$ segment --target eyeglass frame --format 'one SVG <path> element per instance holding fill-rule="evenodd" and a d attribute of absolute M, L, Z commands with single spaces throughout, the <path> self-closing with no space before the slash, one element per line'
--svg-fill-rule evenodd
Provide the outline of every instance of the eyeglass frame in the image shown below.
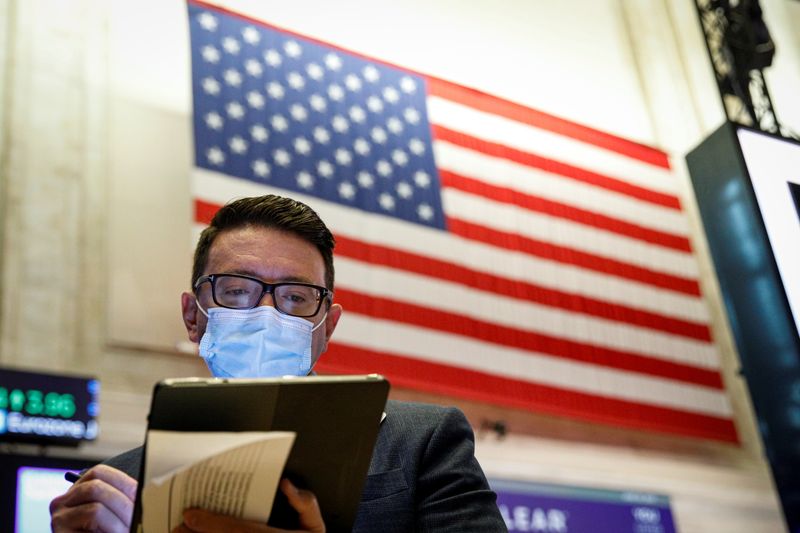
<path fill-rule="evenodd" d="M 248 310 L 258 307 L 265 294 L 270 294 L 273 301 L 273 305 L 277 311 L 288 316 L 293 316 L 301 318 L 308 318 L 316 316 L 319 312 L 325 300 L 331 301 L 333 292 L 331 289 L 313 284 L 302 282 L 288 282 L 268 283 L 254 277 L 246 275 L 229 273 L 219 273 L 202 276 L 195 282 L 194 289 L 195 294 L 197 297 L 199 287 L 204 283 L 209 282 L 211 286 L 211 293 L 213 302 L 220 307 L 239 310 Z M 261 295 L 256 300 L 253 306 L 246 308 L 228 306 L 219 303 L 216 296 L 216 280 L 219 276 L 232 277 L 244 279 L 256 282 L 261 285 L 262 289 Z M 320 294 L 315 312 L 308 315 L 296 315 L 285 312 L 277 304 L 274 294 L 275 288 L 286 285 L 303 286 L 313 288 L 318 290 Z"/>

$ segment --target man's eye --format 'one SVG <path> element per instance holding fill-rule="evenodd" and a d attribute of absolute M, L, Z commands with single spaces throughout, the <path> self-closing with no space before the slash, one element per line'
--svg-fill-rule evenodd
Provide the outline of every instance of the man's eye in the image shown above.
<path fill-rule="evenodd" d="M 231 296 L 238 296 L 250 294 L 251 291 L 247 289 L 241 288 L 229 288 L 224 291 L 225 296 L 226 295 Z"/>

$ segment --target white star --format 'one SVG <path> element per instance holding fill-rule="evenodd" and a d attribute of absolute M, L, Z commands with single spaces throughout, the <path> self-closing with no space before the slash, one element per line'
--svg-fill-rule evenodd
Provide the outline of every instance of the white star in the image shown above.
<path fill-rule="evenodd" d="M 290 106 L 290 114 L 295 121 L 299 122 L 303 122 L 308 118 L 308 113 L 306 109 L 301 105 L 296 103 Z"/>
<path fill-rule="evenodd" d="M 341 101 L 345 95 L 344 90 L 342 87 L 336 84 L 331 84 L 328 89 L 328 95 L 331 100 L 337 101 Z"/>
<path fill-rule="evenodd" d="M 219 148 L 215 146 L 210 148 L 206 152 L 206 156 L 209 162 L 214 165 L 218 166 L 222 166 L 225 160 L 225 156 L 223 151 Z"/>
<path fill-rule="evenodd" d="M 408 199 L 412 196 L 413 192 L 413 188 L 408 182 L 402 181 L 397 184 L 396 189 L 399 196 L 404 199 Z"/>
<path fill-rule="evenodd" d="M 354 148 L 355 152 L 362 156 L 367 156 L 370 152 L 370 144 L 366 139 L 359 137 L 354 142 Z"/>
<path fill-rule="evenodd" d="M 280 54 L 277 50 L 273 49 L 268 49 L 264 54 L 264 59 L 267 65 L 274 67 L 278 67 L 282 62 L 282 58 Z"/>
<path fill-rule="evenodd" d="M 299 57 L 302 53 L 302 48 L 299 43 L 293 40 L 289 40 L 284 45 L 284 50 L 289 57 L 295 58 Z"/>
<path fill-rule="evenodd" d="M 227 84 L 233 87 L 237 87 L 241 85 L 242 80 L 242 76 L 237 70 L 233 69 L 228 69 L 224 71 L 223 76 L 224 79 Z"/>
<path fill-rule="evenodd" d="M 215 95 L 219 94 L 220 90 L 220 84 L 216 79 L 209 77 L 202 79 L 202 85 L 204 92 L 211 95 Z"/>
<path fill-rule="evenodd" d="M 412 138 L 408 144 L 410 150 L 414 155 L 419 156 L 423 155 L 425 152 L 425 143 L 417 138 Z"/>
<path fill-rule="evenodd" d="M 416 82 L 410 77 L 404 76 L 400 82 L 400 86 L 401 90 L 407 94 L 412 94 L 416 92 L 417 86 Z"/>
<path fill-rule="evenodd" d="M 388 137 L 387 133 L 382 128 L 378 127 L 374 127 L 371 131 L 370 135 L 375 143 L 381 144 L 385 143 Z"/>
<path fill-rule="evenodd" d="M 326 109 L 327 105 L 326 101 L 323 97 L 318 94 L 313 94 L 309 99 L 310 104 L 313 109 L 318 112 L 322 112 Z"/>
<path fill-rule="evenodd" d="M 272 82 L 268 83 L 266 87 L 267 93 L 270 97 L 276 100 L 280 100 L 284 97 L 285 91 L 283 87 L 279 82 Z"/>
<path fill-rule="evenodd" d="M 315 141 L 323 145 L 329 142 L 331 137 L 329 132 L 323 127 L 318 126 L 313 129 L 313 134 Z"/>
<path fill-rule="evenodd" d="M 425 203 L 421 203 L 417 208 L 417 213 L 420 218 L 426 221 L 432 220 L 434 213 L 433 208 L 429 205 Z"/>
<path fill-rule="evenodd" d="M 392 168 L 391 164 L 387 161 L 382 159 L 377 162 L 376 166 L 376 170 L 379 175 L 383 177 L 389 177 L 392 173 Z"/>
<path fill-rule="evenodd" d="M 348 74 L 345 78 L 345 85 L 350 91 L 355 92 L 360 90 L 362 86 L 362 82 L 356 75 L 352 74 Z"/>
<path fill-rule="evenodd" d="M 242 32 L 243 40 L 249 44 L 254 45 L 260 42 L 260 35 L 257 29 L 251 26 L 247 26 Z"/>
<path fill-rule="evenodd" d="M 387 121 L 387 129 L 394 134 L 399 135 L 403 130 L 403 122 L 396 117 L 390 117 Z"/>
<path fill-rule="evenodd" d="M 264 98 L 262 94 L 256 91 L 250 91 L 246 97 L 249 105 L 254 108 L 259 109 L 263 108 L 265 102 Z"/>
<path fill-rule="evenodd" d="M 291 163 L 292 158 L 290 154 L 286 150 L 279 148 L 273 151 L 273 158 L 276 163 L 277 164 L 283 167 L 288 167 Z"/>
<path fill-rule="evenodd" d="M 204 60 L 209 63 L 216 64 L 220 58 L 220 54 L 219 50 L 214 47 L 215 46 L 207 45 L 201 49 L 201 54 Z"/>
<path fill-rule="evenodd" d="M 269 136 L 267 129 L 263 126 L 258 124 L 254 124 L 250 129 L 250 133 L 253 139 L 257 142 L 262 142 L 260 143 L 266 142 Z"/>
<path fill-rule="evenodd" d="M 352 106 L 348 113 L 352 121 L 358 123 L 362 123 L 366 118 L 366 113 L 361 107 L 357 106 Z"/>
<path fill-rule="evenodd" d="M 296 90 L 301 90 L 305 85 L 305 80 L 301 74 L 295 71 L 294 71 L 287 74 L 287 79 L 289 86 Z"/>
<path fill-rule="evenodd" d="M 408 162 L 408 155 L 403 151 L 399 149 L 393 150 L 391 155 L 392 159 L 396 165 L 401 166 L 405 166 Z"/>
<path fill-rule="evenodd" d="M 334 157 L 339 165 L 349 165 L 352 161 L 352 155 L 347 149 L 340 148 L 335 151 Z"/>
<path fill-rule="evenodd" d="M 240 46 L 239 42 L 235 39 L 231 37 L 225 37 L 222 41 L 222 47 L 227 53 L 235 55 L 240 51 Z"/>
<path fill-rule="evenodd" d="M 270 172 L 270 167 L 267 162 L 262 159 L 258 159 L 253 161 L 251 167 L 254 173 L 258 176 L 264 178 L 268 176 Z"/>
<path fill-rule="evenodd" d="M 356 193 L 356 189 L 351 183 L 347 182 L 341 182 L 338 187 L 338 192 L 341 197 L 348 200 L 352 199 Z"/>
<path fill-rule="evenodd" d="M 319 64 L 311 62 L 306 67 L 306 71 L 310 78 L 318 82 L 324 75 L 324 70 Z"/>
<path fill-rule="evenodd" d="M 259 62 L 253 59 L 248 59 L 245 63 L 245 69 L 250 76 L 256 77 L 260 76 L 263 72 L 263 68 Z"/>
<path fill-rule="evenodd" d="M 371 188 L 374 183 L 374 177 L 368 172 L 364 171 L 360 171 L 357 176 L 357 180 L 360 185 L 365 188 Z"/>
<path fill-rule="evenodd" d="M 284 116 L 277 114 L 271 117 L 270 122 L 272 128 L 279 132 L 283 132 L 287 130 L 289 126 L 288 120 Z"/>
<path fill-rule="evenodd" d="M 320 160 L 317 165 L 317 173 L 321 176 L 325 178 L 329 178 L 334 175 L 335 167 L 329 161 L 325 160 Z"/>
<path fill-rule="evenodd" d="M 340 57 L 332 53 L 330 53 L 325 56 L 324 61 L 326 66 L 329 70 L 336 71 L 340 69 L 342 65 L 342 61 Z"/>
<path fill-rule="evenodd" d="M 413 179 L 417 186 L 421 188 L 426 188 L 430 185 L 431 181 L 431 176 L 426 172 L 422 170 L 415 172 Z"/>
<path fill-rule="evenodd" d="M 380 73 L 378 69 L 371 65 L 367 65 L 363 70 L 363 74 L 365 79 L 370 82 L 373 83 L 377 82 L 380 78 Z"/>
<path fill-rule="evenodd" d="M 296 152 L 302 155 L 307 155 L 310 153 L 312 146 L 308 140 L 303 137 L 299 137 L 294 140 L 293 145 Z"/>
<path fill-rule="evenodd" d="M 419 122 L 420 118 L 420 114 L 416 109 L 412 108 L 406 108 L 403 113 L 405 119 L 410 125 L 415 125 Z"/>
<path fill-rule="evenodd" d="M 235 119 L 240 119 L 244 116 L 245 112 L 244 107 L 240 103 L 233 101 L 235 102 L 229 102 L 226 106 L 226 111 L 229 117 Z"/>
<path fill-rule="evenodd" d="M 230 139 L 229 144 L 231 151 L 237 154 L 243 154 L 247 151 L 248 145 L 246 141 L 240 136 L 236 135 Z"/>
<path fill-rule="evenodd" d="M 378 201 L 380 205 L 384 210 L 389 211 L 393 210 L 395 206 L 395 200 L 389 193 L 383 193 L 379 195 Z"/>
<path fill-rule="evenodd" d="M 198 20 L 202 28 L 209 31 L 215 31 L 217 27 L 217 21 L 215 17 L 209 13 L 205 12 L 198 16 Z"/>
<path fill-rule="evenodd" d="M 296 179 L 297 185 L 301 188 L 309 190 L 314 187 L 314 179 L 312 175 L 306 171 L 302 171 L 297 174 Z"/>
<path fill-rule="evenodd" d="M 383 91 L 383 97 L 388 103 L 392 104 L 396 103 L 399 99 L 399 93 L 395 88 L 391 87 L 386 87 Z"/>
<path fill-rule="evenodd" d="M 333 117 L 331 122 L 334 130 L 339 133 L 344 133 L 348 131 L 349 127 L 349 123 L 342 115 L 337 115 Z"/>
<path fill-rule="evenodd" d="M 207 126 L 212 129 L 216 130 L 220 130 L 224 124 L 223 118 L 217 113 L 213 111 L 205 115 L 205 121 Z"/>
<path fill-rule="evenodd" d="M 375 113 L 380 113 L 383 109 L 383 103 L 378 97 L 373 95 L 367 99 L 367 106 L 369 110 Z"/>

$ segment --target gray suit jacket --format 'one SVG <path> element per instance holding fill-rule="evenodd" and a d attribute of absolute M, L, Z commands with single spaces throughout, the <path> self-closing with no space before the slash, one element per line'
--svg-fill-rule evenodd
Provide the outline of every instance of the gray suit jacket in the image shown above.
<path fill-rule="evenodd" d="M 463 414 L 457 409 L 424 404 L 390 401 L 386 404 L 386 417 L 381 425 L 368 473 L 353 531 L 387 533 L 416 531 L 493 533 L 508 531 L 495 502 L 496 496 L 489 488 L 481 468 L 474 456 L 474 438 L 472 430 Z M 108 460 L 104 463 L 124 471 L 133 477 L 138 477 L 141 455 L 141 447 Z"/>

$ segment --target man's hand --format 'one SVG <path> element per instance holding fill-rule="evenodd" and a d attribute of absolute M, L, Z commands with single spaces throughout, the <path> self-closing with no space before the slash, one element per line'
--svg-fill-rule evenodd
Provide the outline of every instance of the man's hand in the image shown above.
<path fill-rule="evenodd" d="M 241 520 L 227 516 L 212 513 L 199 509 L 189 509 L 184 512 L 184 523 L 173 531 L 173 533 L 277 533 L 287 532 L 285 530 L 271 527 L 260 523 Z M 287 479 L 283 479 L 280 484 L 280 488 L 287 498 L 291 506 L 298 512 L 302 531 L 313 533 L 325 533 L 325 527 L 316 497 L 309 491 L 298 489 Z"/>
<path fill-rule="evenodd" d="M 137 481 L 121 471 L 105 465 L 98 465 L 89 470 L 64 494 L 54 499 L 50 504 L 51 524 L 54 533 L 73 531 L 100 531 L 106 533 L 128 533 L 132 516 L 137 487 Z"/>

